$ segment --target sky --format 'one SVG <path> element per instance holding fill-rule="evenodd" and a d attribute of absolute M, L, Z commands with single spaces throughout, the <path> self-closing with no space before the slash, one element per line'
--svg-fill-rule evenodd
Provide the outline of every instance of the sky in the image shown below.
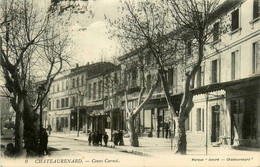
<path fill-rule="evenodd" d="M 116 13 L 119 2 L 119 0 L 90 0 L 88 9 L 95 13 L 93 18 L 88 18 L 89 13 L 88 12 L 84 14 L 79 14 L 72 16 L 73 20 L 72 26 L 69 29 L 70 33 L 74 46 L 73 45 L 76 60 L 79 65 L 83 65 L 89 63 L 101 61 L 101 60 L 106 61 L 110 61 L 112 57 L 116 56 L 119 45 L 115 40 L 109 39 L 109 35 L 106 26 L 108 25 L 106 20 L 104 18 L 104 14 L 108 15 L 111 18 L 115 18 L 117 17 Z"/>
<path fill-rule="evenodd" d="M 120 49 L 120 44 L 115 40 L 111 40 L 108 38 L 109 36 L 106 26 L 108 25 L 106 20 L 104 18 L 104 13 L 111 19 L 120 17 L 117 13 L 117 8 L 120 4 L 120 0 L 89 0 L 89 9 L 94 13 L 94 17 L 88 20 L 88 13 L 75 15 L 75 21 L 70 29 L 72 40 L 73 38 L 75 56 L 75 60 L 79 65 L 83 65 L 89 63 L 101 61 L 101 60 L 106 61 L 111 61 L 112 57 L 116 57 L 120 56 L 119 47 Z M 220 0 L 221 3 L 225 0 Z"/>

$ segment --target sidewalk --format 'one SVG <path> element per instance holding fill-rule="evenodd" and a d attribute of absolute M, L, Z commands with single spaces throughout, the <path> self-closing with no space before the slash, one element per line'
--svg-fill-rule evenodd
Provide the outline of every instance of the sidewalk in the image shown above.
<path fill-rule="evenodd" d="M 124 138 L 124 146 L 114 146 L 113 141 L 112 143 L 109 139 L 108 146 L 109 147 L 119 150 L 118 151 L 131 153 L 139 155 L 148 156 L 154 156 L 158 157 L 159 156 L 165 157 L 167 155 L 173 154 L 173 151 L 171 149 L 171 143 L 170 139 L 161 138 L 157 138 L 139 137 L 139 143 L 140 147 L 134 147 L 130 145 L 129 138 Z M 245 148 L 242 147 L 238 149 L 234 149 L 227 146 L 214 147 L 210 146 L 209 146 L 207 150 L 207 155 L 213 155 L 211 156 L 220 155 L 256 155 L 254 154 L 260 155 L 260 149 L 244 147 Z M 82 133 L 79 134 L 79 137 L 77 137 L 77 133 L 63 134 L 65 133 L 53 133 L 49 136 L 52 137 L 57 137 L 70 139 L 75 140 L 86 141 L 87 144 L 88 142 L 88 138 L 86 134 Z M 191 155 L 202 156 L 206 155 L 206 148 L 205 146 L 201 146 L 193 145 L 188 143 L 187 150 L 187 155 Z"/>

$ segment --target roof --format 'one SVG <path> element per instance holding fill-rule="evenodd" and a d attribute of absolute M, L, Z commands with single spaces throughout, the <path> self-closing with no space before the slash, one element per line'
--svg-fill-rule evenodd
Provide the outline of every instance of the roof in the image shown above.
<path fill-rule="evenodd" d="M 88 76 L 89 77 L 95 75 L 101 74 L 102 73 L 106 73 L 106 72 L 111 70 L 112 69 L 116 68 L 118 67 L 114 64 L 109 62 L 96 62 L 98 63 L 90 64 L 89 64 L 82 66 L 71 69 L 71 74 L 69 75 L 75 75 L 83 72 L 87 72 Z"/>
<path fill-rule="evenodd" d="M 212 16 L 212 20 L 216 20 L 213 18 L 216 18 L 220 16 L 220 15 L 224 15 L 225 14 L 240 4 L 246 1 L 247 0 L 227 0 L 225 1 L 221 4 L 219 6 L 213 13 Z"/>
<path fill-rule="evenodd" d="M 104 76 L 108 74 L 111 74 L 113 72 L 122 70 L 121 69 L 121 65 L 117 65 L 119 66 L 112 67 L 108 69 L 101 73 L 95 73 L 89 76 L 88 75 L 88 80 L 90 80 L 94 78 L 96 78 L 100 76 Z"/>

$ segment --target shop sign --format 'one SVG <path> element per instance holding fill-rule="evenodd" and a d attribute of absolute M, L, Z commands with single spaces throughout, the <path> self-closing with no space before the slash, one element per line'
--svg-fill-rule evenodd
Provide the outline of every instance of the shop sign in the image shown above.
<path fill-rule="evenodd" d="M 235 89 L 231 90 L 228 92 L 227 92 L 229 95 L 229 97 L 241 96 L 250 95 L 248 94 L 253 94 L 257 93 L 258 88 L 256 87 L 258 86 L 250 86 L 252 87 L 248 87 L 239 89 Z"/>

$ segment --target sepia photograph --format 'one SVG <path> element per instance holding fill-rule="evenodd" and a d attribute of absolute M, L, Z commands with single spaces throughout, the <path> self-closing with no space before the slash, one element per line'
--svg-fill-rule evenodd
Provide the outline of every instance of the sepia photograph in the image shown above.
<path fill-rule="evenodd" d="M 0 167 L 140 167 L 187 167 L 191 166 L 206 167 L 210 166 L 215 167 L 260 167 L 260 57 L 259 53 L 260 37 L 260 0 L 255 0 L 0 0 L 0 89 L 1 147 Z"/>

